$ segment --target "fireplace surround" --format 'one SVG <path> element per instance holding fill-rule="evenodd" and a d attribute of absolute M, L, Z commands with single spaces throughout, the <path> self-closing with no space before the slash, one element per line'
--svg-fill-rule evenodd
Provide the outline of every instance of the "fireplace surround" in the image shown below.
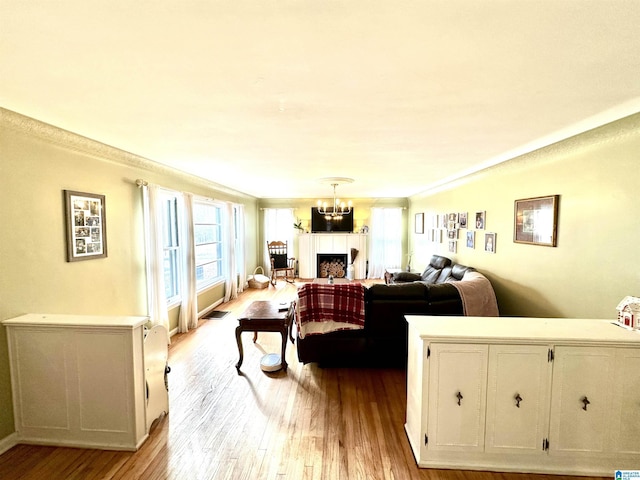
<path fill-rule="evenodd" d="M 298 234 L 298 250 L 297 254 L 300 278 L 320 278 L 320 272 L 318 254 L 334 257 L 338 256 L 345 264 L 343 277 L 347 277 L 347 270 L 353 260 L 354 274 L 354 279 L 366 279 L 367 242 L 368 234 L 342 233 Z M 359 250 L 355 260 L 351 259 L 351 248 Z"/>

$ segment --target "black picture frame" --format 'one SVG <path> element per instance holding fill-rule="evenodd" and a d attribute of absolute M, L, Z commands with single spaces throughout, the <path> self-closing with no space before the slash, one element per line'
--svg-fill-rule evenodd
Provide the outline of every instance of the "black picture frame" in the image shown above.
<path fill-rule="evenodd" d="M 559 199 L 559 195 L 551 195 L 546 196 L 515 200 L 514 209 L 514 243 L 520 243 L 556 247 L 557 243 L 557 226 Z"/>
<path fill-rule="evenodd" d="M 67 190 L 63 190 L 64 198 L 66 225 L 67 251 L 67 262 L 73 262 L 107 257 L 106 214 L 105 196 L 103 195 Z"/>

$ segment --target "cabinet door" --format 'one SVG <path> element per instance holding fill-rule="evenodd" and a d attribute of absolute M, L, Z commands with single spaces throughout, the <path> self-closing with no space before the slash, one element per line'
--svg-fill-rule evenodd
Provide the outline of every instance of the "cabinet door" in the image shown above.
<path fill-rule="evenodd" d="M 582 452 L 591 454 L 605 451 L 607 435 L 609 411 L 615 354 L 614 348 L 583 347 L 559 347 L 555 348 L 555 357 L 551 397 L 550 440 L 549 451 L 553 454 L 574 454 Z"/>
<path fill-rule="evenodd" d="M 625 349 L 621 348 L 617 350 L 615 365 L 615 378 L 613 389 L 612 407 L 610 411 L 611 419 L 608 423 L 611 433 L 611 439 L 609 443 L 612 451 L 619 453 L 629 453 L 640 454 L 640 349 Z"/>
<path fill-rule="evenodd" d="M 428 410 L 428 450 L 457 451 L 482 451 L 484 447 L 484 437 L 488 346 L 469 344 L 431 344 Z"/>
<path fill-rule="evenodd" d="M 486 451 L 539 454 L 545 454 L 542 445 L 547 436 L 549 425 L 549 395 L 551 383 L 551 365 L 548 358 L 549 346 L 503 345 L 491 345 L 489 351 L 487 402 L 487 422 Z"/>

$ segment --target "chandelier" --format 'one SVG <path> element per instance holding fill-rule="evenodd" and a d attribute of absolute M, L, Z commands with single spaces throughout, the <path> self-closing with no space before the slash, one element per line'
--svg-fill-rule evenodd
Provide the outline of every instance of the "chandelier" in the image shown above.
<path fill-rule="evenodd" d="M 333 188 L 333 203 L 329 205 L 326 201 L 318 200 L 317 205 L 317 211 L 322 215 L 324 215 L 326 220 L 342 220 L 343 216 L 350 213 L 352 208 L 352 201 L 345 202 L 336 197 L 336 187 L 341 184 L 348 183 L 352 183 L 354 179 L 339 177 L 332 177 L 321 180 L 325 183 L 329 183 Z"/>

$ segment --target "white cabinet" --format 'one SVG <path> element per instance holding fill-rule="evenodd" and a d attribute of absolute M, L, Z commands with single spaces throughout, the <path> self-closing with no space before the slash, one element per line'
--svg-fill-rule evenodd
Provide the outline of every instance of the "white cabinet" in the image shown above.
<path fill-rule="evenodd" d="M 625 349 L 616 351 L 614 382 L 611 391 L 611 405 L 609 426 L 610 430 L 610 439 L 608 444 L 611 451 L 622 454 L 631 454 L 640 455 L 640 423 L 636 415 L 630 413 L 640 411 L 640 349 Z"/>
<path fill-rule="evenodd" d="M 407 404 L 406 431 L 417 462 L 422 467 L 591 475 L 610 475 L 615 469 L 636 469 L 640 459 L 640 333 L 623 329 L 605 320 L 407 316 L 409 324 L 409 348 L 407 378 Z"/>
<path fill-rule="evenodd" d="M 615 348 L 574 347 L 558 346 L 555 352 L 552 392 L 550 435 L 550 453 L 566 455 L 586 454 L 591 455 L 607 451 L 607 423 L 611 400 L 612 376 L 614 372 Z"/>
<path fill-rule="evenodd" d="M 548 425 L 549 397 L 551 378 L 551 364 L 549 360 L 549 348 L 545 345 L 491 345 L 489 351 L 489 366 L 487 396 L 487 430 L 486 451 L 497 453 L 524 453 L 534 455 L 541 455 L 545 452 L 541 447 L 541 441 L 547 437 Z"/>
<path fill-rule="evenodd" d="M 144 326 L 148 317 L 128 317 L 29 314 L 2 322 L 7 328 L 15 423 L 18 441 L 25 443 L 125 450 L 136 450 L 148 436 L 147 407 L 149 386 L 147 380 L 156 385 L 159 378 L 164 385 L 164 366 L 151 378 L 145 378 Z M 166 392 L 156 388 L 154 415 L 167 411 Z M 156 342 L 154 358 L 166 363 L 167 342 Z"/>
<path fill-rule="evenodd" d="M 431 413 L 428 426 L 429 449 L 435 451 L 471 451 L 482 450 L 484 446 L 485 409 L 487 362 L 487 346 L 470 344 L 432 344 L 430 353 L 431 357 L 429 389 L 428 409 Z"/>
<path fill-rule="evenodd" d="M 569 347 L 557 347 L 555 354 L 551 431 L 550 438 L 550 452 L 554 454 L 590 457 L 605 457 L 620 454 L 640 454 L 640 359 L 640 349 Z"/>

